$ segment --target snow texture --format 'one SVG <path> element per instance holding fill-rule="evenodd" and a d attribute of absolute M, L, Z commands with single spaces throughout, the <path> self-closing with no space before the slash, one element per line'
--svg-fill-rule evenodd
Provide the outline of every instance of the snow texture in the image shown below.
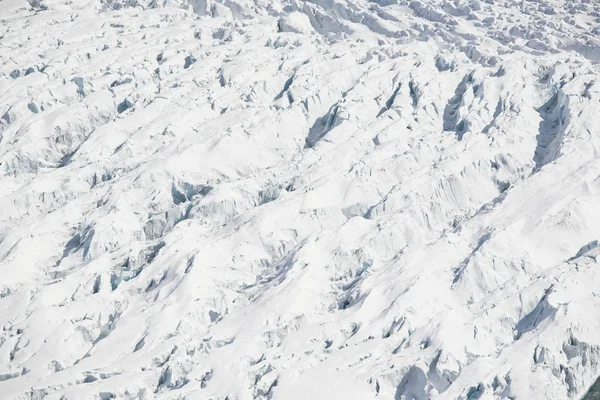
<path fill-rule="evenodd" d="M 166 399 L 239 400 L 351 399 L 431 400 L 446 399 L 581 399 L 600 374 L 600 4 L 598 0 L 66 0 L 0 0 L 0 380 L 1 399 Z"/>

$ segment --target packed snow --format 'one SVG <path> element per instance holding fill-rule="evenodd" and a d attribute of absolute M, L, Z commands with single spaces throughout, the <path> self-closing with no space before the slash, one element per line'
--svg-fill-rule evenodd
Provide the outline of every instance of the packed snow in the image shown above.
<path fill-rule="evenodd" d="M 0 0 L 0 398 L 37 400 L 136 399 L 264 400 L 345 399 L 437 400 L 442 399 L 581 399 L 600 374 L 600 3 L 594 0 L 86 0 Z"/>

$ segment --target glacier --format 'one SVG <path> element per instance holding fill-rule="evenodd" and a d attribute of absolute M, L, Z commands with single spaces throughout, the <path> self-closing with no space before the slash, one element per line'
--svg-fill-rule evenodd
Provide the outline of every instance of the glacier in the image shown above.
<path fill-rule="evenodd" d="M 222 400 L 369 399 L 419 400 L 432 399 L 582 399 L 600 374 L 600 2 L 594 0 L 0 0 L 0 384 L 0 399 L 183 399 Z"/>

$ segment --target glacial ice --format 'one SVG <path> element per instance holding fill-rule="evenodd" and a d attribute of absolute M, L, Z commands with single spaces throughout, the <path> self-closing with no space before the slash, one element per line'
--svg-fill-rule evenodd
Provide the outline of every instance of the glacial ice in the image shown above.
<path fill-rule="evenodd" d="M 600 4 L 595 0 L 414 0 L 1 0 L 0 5 L 0 380 L 1 399 L 257 399 L 580 399 L 600 376 L 600 271 L 598 266 L 600 231 Z"/>

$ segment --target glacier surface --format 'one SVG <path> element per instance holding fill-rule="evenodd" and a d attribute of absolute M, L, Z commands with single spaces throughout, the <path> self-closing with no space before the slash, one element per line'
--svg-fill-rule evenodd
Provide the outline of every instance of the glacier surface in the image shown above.
<path fill-rule="evenodd" d="M 204 399 L 208 400 L 377 399 L 411 400 L 440 399 L 580 399 L 600 374 L 600 2 L 596 0 L 268 0 L 0 0 L 0 398 L 5 399 Z"/>

